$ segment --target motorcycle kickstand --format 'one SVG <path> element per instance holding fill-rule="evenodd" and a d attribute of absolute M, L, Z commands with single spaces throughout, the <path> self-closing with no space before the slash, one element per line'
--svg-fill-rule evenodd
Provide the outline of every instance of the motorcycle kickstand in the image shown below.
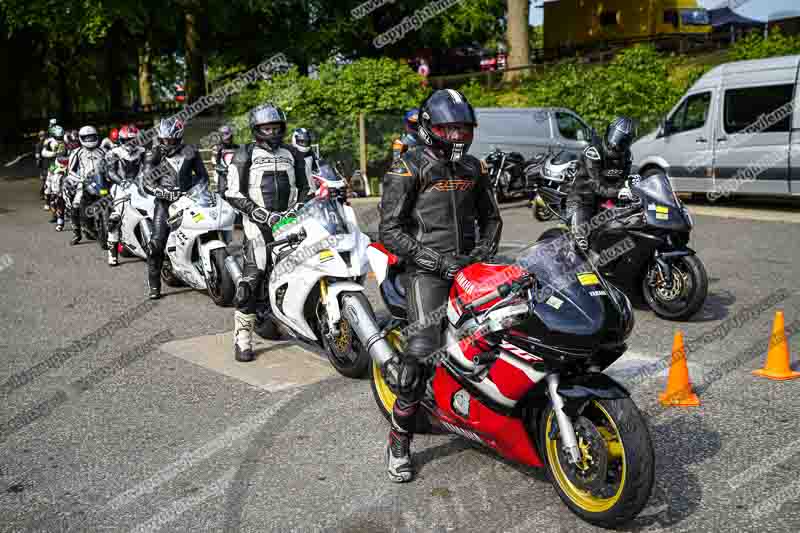
<path fill-rule="evenodd" d="M 575 464 L 579 462 L 581 458 L 581 453 L 579 449 L 575 432 L 572 422 L 563 410 L 564 406 L 563 398 L 558 393 L 559 379 L 559 375 L 551 373 L 545 377 L 547 383 L 549 395 L 557 420 L 560 431 L 562 446 L 569 458 L 570 464 Z"/>

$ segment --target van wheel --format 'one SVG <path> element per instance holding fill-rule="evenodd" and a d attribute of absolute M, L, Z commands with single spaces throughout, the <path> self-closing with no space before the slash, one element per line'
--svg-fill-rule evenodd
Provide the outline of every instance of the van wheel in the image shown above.
<path fill-rule="evenodd" d="M 650 167 L 649 169 L 642 174 L 642 178 L 648 178 L 654 175 L 660 174 L 664 175 L 668 175 L 667 174 L 664 170 L 659 167 Z"/>

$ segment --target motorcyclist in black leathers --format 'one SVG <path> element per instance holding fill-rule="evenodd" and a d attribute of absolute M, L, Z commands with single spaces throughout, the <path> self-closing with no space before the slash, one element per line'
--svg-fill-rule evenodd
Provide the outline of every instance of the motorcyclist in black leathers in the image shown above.
<path fill-rule="evenodd" d="M 392 168 L 384 177 L 381 209 L 380 238 L 386 248 L 406 261 L 408 273 L 407 290 L 409 323 L 419 325 L 418 332 L 410 336 L 405 353 L 394 357 L 382 369 L 387 383 L 396 395 L 386 454 L 387 468 L 390 479 L 396 482 L 410 481 L 414 475 L 410 446 L 418 404 L 425 387 L 419 361 L 441 347 L 441 323 L 424 323 L 432 313 L 446 304 L 453 279 L 459 271 L 469 264 L 487 259 L 496 253 L 502 231 L 502 220 L 484 168 L 479 160 L 467 154 L 476 124 L 474 109 L 460 92 L 448 89 L 435 92 L 421 104 L 418 133 L 419 143 L 393 162 Z"/>
<path fill-rule="evenodd" d="M 633 121 L 626 117 L 619 117 L 609 124 L 602 140 L 595 139 L 583 152 L 579 160 L 572 188 L 567 199 L 566 214 L 576 239 L 576 243 L 583 249 L 589 249 L 588 232 L 589 222 L 597 211 L 601 201 L 605 199 L 634 200 L 628 183 L 637 181 L 640 177 L 630 175 L 632 159 L 630 148 L 635 135 Z"/>
<path fill-rule="evenodd" d="M 272 265 L 264 246 L 273 241 L 271 227 L 285 215 L 287 211 L 300 209 L 308 191 L 308 185 L 303 157 L 292 147 L 283 142 L 286 132 L 286 116 L 280 108 L 269 102 L 252 110 L 249 116 L 249 124 L 255 141 L 243 146 L 238 150 L 228 168 L 226 199 L 235 209 L 242 213 L 245 238 L 242 277 L 237 286 L 235 301 L 234 355 L 237 361 L 248 362 L 255 360 L 252 342 L 252 337 L 255 327 L 257 303 L 270 276 Z"/>
<path fill-rule="evenodd" d="M 153 222 L 154 230 L 149 244 L 148 275 L 149 296 L 152 300 L 160 298 L 161 290 L 161 270 L 163 265 L 166 242 L 169 234 L 169 206 L 180 197 L 181 193 L 186 192 L 199 183 L 208 183 L 208 174 L 197 148 L 193 145 L 183 145 L 184 124 L 175 117 L 160 120 L 157 136 L 157 144 L 145 154 L 142 172 L 144 190 L 155 197 L 155 202 Z"/>

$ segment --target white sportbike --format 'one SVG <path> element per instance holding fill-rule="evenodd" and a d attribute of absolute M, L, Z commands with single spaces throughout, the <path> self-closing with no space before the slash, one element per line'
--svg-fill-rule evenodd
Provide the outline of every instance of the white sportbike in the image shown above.
<path fill-rule="evenodd" d="M 367 250 L 370 238 L 360 231 L 354 210 L 346 202 L 346 183 L 328 165 L 322 165 L 314 177 L 317 195 L 295 214 L 290 214 L 272 227 L 275 241 L 255 247 L 256 257 L 266 257 L 274 264 L 267 286 L 268 294 L 262 294 L 257 312 L 256 333 L 267 339 L 278 339 L 284 333 L 303 342 L 325 348 L 331 363 L 340 374 L 350 377 L 363 377 L 368 372 L 371 362 L 368 351 L 354 333 L 349 320 L 343 316 L 349 307 L 374 316 L 364 292 L 364 285 L 369 269 Z M 228 266 L 237 281 L 241 274 L 238 263 L 230 258 Z"/>
<path fill-rule="evenodd" d="M 222 233 L 226 231 L 233 231 L 235 213 L 232 207 L 217 194 L 209 192 L 207 183 L 200 183 L 185 193 L 169 207 L 169 219 L 170 233 L 167 240 L 165 257 L 161 273 L 162 280 L 169 286 L 178 286 L 185 284 L 197 290 L 206 290 L 214 303 L 220 306 L 226 306 L 232 303 L 235 292 L 235 285 L 225 266 L 225 261 L 228 256 L 227 246 Z"/>
<path fill-rule="evenodd" d="M 144 191 L 140 183 L 134 180 L 129 180 L 115 186 L 114 196 L 116 199 L 114 208 L 122 212 L 118 249 L 120 254 L 125 257 L 135 256 L 145 260 L 148 256 L 148 247 L 153 231 L 153 221 L 155 198 Z"/>

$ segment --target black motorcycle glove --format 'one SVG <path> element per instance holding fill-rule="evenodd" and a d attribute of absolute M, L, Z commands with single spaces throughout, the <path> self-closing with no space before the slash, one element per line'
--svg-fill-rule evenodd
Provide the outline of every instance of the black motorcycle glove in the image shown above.
<path fill-rule="evenodd" d="M 439 272 L 442 279 L 451 280 L 455 278 L 457 274 L 467 266 L 475 262 L 471 257 L 465 256 L 442 256 Z"/>

